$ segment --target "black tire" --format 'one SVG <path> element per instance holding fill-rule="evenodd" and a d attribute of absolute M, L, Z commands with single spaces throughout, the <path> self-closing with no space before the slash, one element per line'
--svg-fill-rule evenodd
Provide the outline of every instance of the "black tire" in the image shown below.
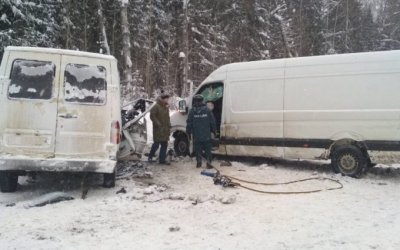
<path fill-rule="evenodd" d="M 116 174 L 115 172 L 113 173 L 107 173 L 103 174 L 103 187 L 107 188 L 111 188 L 115 187 L 116 179 Z"/>
<path fill-rule="evenodd" d="M 174 145 L 174 149 L 176 156 L 185 156 L 189 155 L 189 151 L 190 145 L 186 135 L 178 135 L 175 139 Z"/>
<path fill-rule="evenodd" d="M 334 149 L 331 159 L 332 161 L 332 166 L 334 170 L 344 175 L 357 178 L 361 176 L 361 175 L 366 169 L 368 165 L 368 159 L 358 147 L 353 145 L 348 145 L 344 146 L 340 146 Z"/>
<path fill-rule="evenodd" d="M 18 174 L 16 173 L 4 171 L 0 172 L 0 186 L 1 192 L 6 193 L 16 192 L 18 185 Z"/>

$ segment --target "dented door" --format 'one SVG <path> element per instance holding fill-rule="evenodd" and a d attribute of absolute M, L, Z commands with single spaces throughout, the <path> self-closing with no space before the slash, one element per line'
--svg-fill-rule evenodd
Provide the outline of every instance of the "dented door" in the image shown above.
<path fill-rule="evenodd" d="M 111 83 L 111 71 L 109 61 L 71 56 L 62 56 L 62 57 L 60 79 L 60 91 L 58 104 L 57 125 L 56 156 L 70 158 L 98 158 L 100 159 L 107 158 L 106 147 L 110 141 L 111 119 L 111 111 L 107 100 L 109 90 L 106 83 Z"/>
<path fill-rule="evenodd" d="M 2 108 L 5 112 L 4 117 L 5 126 L 2 138 L 3 145 L 2 152 L 16 155 L 17 154 L 29 156 L 53 157 L 55 148 L 55 138 L 57 107 L 57 101 L 59 85 L 59 71 L 61 56 L 53 54 L 43 54 L 24 52 L 23 54 L 11 53 L 7 62 L 5 77 L 9 77 L 7 84 L 3 89 L 3 96 L 7 96 L 6 101 L 2 103 Z"/>

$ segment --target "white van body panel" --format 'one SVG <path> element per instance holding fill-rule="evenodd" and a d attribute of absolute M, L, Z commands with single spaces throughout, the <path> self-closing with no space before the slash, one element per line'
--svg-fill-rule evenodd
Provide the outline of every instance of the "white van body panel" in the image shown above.
<path fill-rule="evenodd" d="M 111 124 L 118 121 L 121 125 L 119 76 L 115 57 L 91 53 L 65 50 L 42 48 L 16 47 L 7 47 L 5 51 L 0 69 L 1 87 L 0 104 L 0 170 L 41 171 L 68 171 L 113 173 L 115 168 L 118 145 L 111 143 Z M 51 99 L 34 99 L 10 98 L 10 88 L 16 87 L 10 85 L 11 72 L 16 60 L 50 62 L 54 69 Z M 67 81 L 65 74 L 67 65 L 77 67 L 92 67 L 100 72 L 104 72 L 105 90 L 87 90 L 84 86 L 81 90 L 74 87 L 74 93 L 70 94 L 72 88 Z M 70 74 L 78 81 L 85 83 L 94 76 L 83 71 L 76 75 Z M 79 101 L 80 99 L 85 100 L 87 96 L 100 99 L 104 96 L 104 102 Z M 26 74 L 38 74 L 38 68 L 32 68 L 36 71 L 29 72 L 29 67 L 25 68 Z M 37 91 L 32 88 L 33 92 Z M 68 85 L 71 89 L 67 89 Z"/>
<path fill-rule="evenodd" d="M 282 157 L 292 159 L 328 159 L 333 144 L 351 140 L 359 143 L 367 149 L 371 160 L 377 163 L 390 163 L 400 161 L 400 51 L 376 52 L 283 59 L 254 62 L 236 63 L 223 66 L 205 80 L 199 88 L 214 81 L 214 76 L 221 74 L 221 68 L 226 75 L 226 79 L 217 79 L 224 83 L 224 99 L 221 131 L 221 147 L 225 147 L 228 155 L 271 157 Z M 185 123 L 178 126 L 184 127 Z"/>
<path fill-rule="evenodd" d="M 388 52 L 378 52 L 316 57 L 299 60 L 287 60 L 285 78 L 285 138 L 298 138 L 321 139 L 326 138 L 336 142 L 342 139 L 350 139 L 361 142 L 368 141 L 400 141 L 400 104 L 398 100 L 400 88 L 400 51 L 390 51 Z M 388 157 L 397 153 L 384 153 L 385 157 L 379 157 L 379 153 L 374 150 L 369 150 L 369 154 L 373 161 L 384 163 L 399 161 L 399 157 Z M 291 150 L 287 149 L 286 157 L 301 157 L 303 153 L 288 155 Z"/>
<path fill-rule="evenodd" d="M 226 127 L 224 136 L 232 138 L 241 138 L 262 137 L 264 138 L 283 137 L 283 102 L 284 80 L 284 61 L 280 60 L 276 60 L 271 63 L 266 65 L 261 65 L 257 62 L 249 63 L 243 67 L 241 64 L 233 64 L 228 67 L 228 77 L 225 85 L 226 101 L 225 111 Z M 283 157 L 284 154 L 282 148 L 276 147 L 257 147 L 241 145 L 226 145 L 227 153 L 233 155 L 242 155 L 242 151 L 251 152 L 250 156 L 264 155 L 268 155 L 272 157 Z"/>

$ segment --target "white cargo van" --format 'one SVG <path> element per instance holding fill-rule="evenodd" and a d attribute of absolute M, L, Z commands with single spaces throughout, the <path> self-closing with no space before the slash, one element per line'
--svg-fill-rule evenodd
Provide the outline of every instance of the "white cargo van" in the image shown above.
<path fill-rule="evenodd" d="M 215 154 L 242 156 L 273 157 L 292 159 L 331 159 L 334 170 L 350 176 L 358 176 L 373 163 L 385 163 L 400 162 L 400 50 L 399 51 L 377 52 L 284 59 L 229 64 L 218 69 L 205 80 L 194 94 L 202 94 L 206 100 L 215 103 L 214 114 L 220 129 L 220 145 Z M 187 107 L 185 100 L 180 102 L 180 113 L 175 113 L 172 118 L 175 139 L 175 149 L 179 155 L 188 153 L 189 145 L 185 132 Z M 187 108 L 191 107 L 190 99 Z"/>
<path fill-rule="evenodd" d="M 108 186 L 114 186 L 116 161 L 120 138 L 121 117 L 119 76 L 117 66 L 117 62 L 114 57 L 92 53 L 43 48 L 13 47 L 6 47 L 0 68 L 0 183 L 2 192 L 11 192 L 16 190 L 17 186 L 18 176 L 30 171 L 60 171 L 105 173 L 104 184 Z"/>

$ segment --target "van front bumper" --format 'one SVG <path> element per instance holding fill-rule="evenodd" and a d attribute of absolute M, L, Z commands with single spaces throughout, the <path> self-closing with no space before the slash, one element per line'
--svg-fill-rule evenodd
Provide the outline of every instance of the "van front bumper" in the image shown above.
<path fill-rule="evenodd" d="M 47 172 L 83 172 L 106 173 L 113 173 L 115 170 L 117 162 L 113 160 L 100 160 L 72 159 L 66 159 L 52 158 L 48 159 L 38 158 L 32 158 L 17 156 L 0 156 L 0 171 L 25 171 L 38 172 L 42 171 Z"/>

